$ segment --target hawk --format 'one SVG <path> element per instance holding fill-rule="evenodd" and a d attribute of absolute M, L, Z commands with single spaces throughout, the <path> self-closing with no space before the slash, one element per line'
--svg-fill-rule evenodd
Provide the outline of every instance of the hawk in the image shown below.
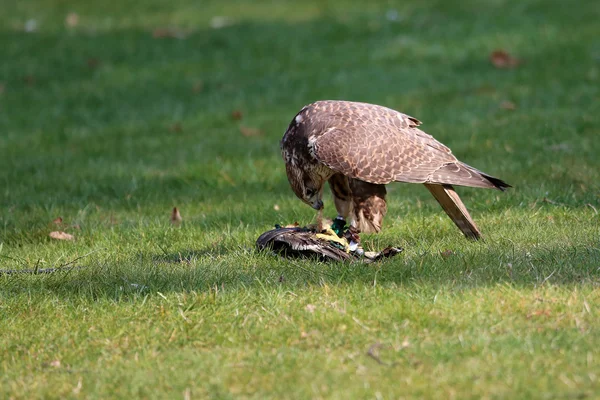
<path fill-rule="evenodd" d="M 379 232 L 387 210 L 385 185 L 392 182 L 423 183 L 452 220 L 467 238 L 478 239 L 482 235 L 452 185 L 498 189 L 502 191 L 511 186 L 502 180 L 482 172 L 458 160 L 446 146 L 418 128 L 422 123 L 415 118 L 386 107 L 372 104 L 346 101 L 318 101 L 302 108 L 292 120 L 281 141 L 281 149 L 289 182 L 294 192 L 301 200 L 321 213 L 323 208 L 322 194 L 325 182 L 329 183 L 339 218 L 345 220 L 350 219 L 350 225 L 360 232 Z"/>

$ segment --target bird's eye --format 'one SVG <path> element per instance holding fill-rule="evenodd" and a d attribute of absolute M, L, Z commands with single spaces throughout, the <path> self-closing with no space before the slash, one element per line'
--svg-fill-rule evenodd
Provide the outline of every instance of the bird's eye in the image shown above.
<path fill-rule="evenodd" d="M 305 193 L 307 198 L 310 198 L 314 196 L 316 192 L 316 190 L 308 188 L 309 189 L 306 189 Z"/>

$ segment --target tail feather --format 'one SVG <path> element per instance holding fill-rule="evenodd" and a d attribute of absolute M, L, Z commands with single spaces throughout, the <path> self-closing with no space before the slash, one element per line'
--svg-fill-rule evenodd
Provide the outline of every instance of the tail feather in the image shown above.
<path fill-rule="evenodd" d="M 474 222 L 462 201 L 451 185 L 446 184 L 442 185 L 436 184 L 424 184 L 439 203 L 451 219 L 467 238 L 475 240 L 479 239 L 481 237 L 481 233 Z"/>
<path fill-rule="evenodd" d="M 455 185 L 471 187 L 490 188 L 494 188 L 502 191 L 512 186 L 498 178 L 489 175 L 477 169 L 459 161 L 456 161 L 442 166 L 433 173 L 428 181 L 433 183 L 449 185 Z"/>

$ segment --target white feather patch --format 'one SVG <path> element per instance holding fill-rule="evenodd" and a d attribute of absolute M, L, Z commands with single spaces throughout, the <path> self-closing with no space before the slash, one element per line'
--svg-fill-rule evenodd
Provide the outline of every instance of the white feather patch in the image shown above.
<path fill-rule="evenodd" d="M 314 159 L 315 157 L 315 144 L 317 140 L 317 137 L 313 135 L 308 137 L 308 147 L 309 153 Z"/>

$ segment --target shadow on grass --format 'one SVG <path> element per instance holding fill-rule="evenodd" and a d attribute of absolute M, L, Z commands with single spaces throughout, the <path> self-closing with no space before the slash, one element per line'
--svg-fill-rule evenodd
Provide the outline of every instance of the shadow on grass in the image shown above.
<path fill-rule="evenodd" d="M 150 257 L 153 262 L 159 264 L 186 264 L 190 265 L 195 264 L 202 258 L 215 258 L 224 256 L 230 252 L 230 250 L 227 246 L 221 245 L 212 246 L 197 250 L 186 250 L 175 253 L 164 252 L 163 254 L 157 254 Z"/>
<path fill-rule="evenodd" d="M 592 245 L 563 248 L 538 248 L 529 253 L 508 255 L 503 249 L 481 249 L 469 254 L 456 253 L 449 255 L 429 253 L 407 255 L 401 254 L 394 258 L 372 264 L 320 262 L 303 259 L 284 259 L 267 252 L 258 253 L 253 249 L 241 248 L 233 253 L 220 246 L 169 254 L 142 255 L 137 262 L 90 264 L 80 269 L 45 275 L 17 275 L 0 277 L 0 284 L 6 293 L 43 292 L 66 298 L 90 297 L 94 299 L 132 300 L 149 294 L 179 292 L 206 292 L 217 289 L 222 292 L 277 290 L 299 290 L 313 286 L 338 286 L 357 285 L 386 287 L 401 290 L 450 288 L 460 290 L 506 284 L 522 287 L 535 287 L 543 285 L 600 285 L 600 249 Z"/>

